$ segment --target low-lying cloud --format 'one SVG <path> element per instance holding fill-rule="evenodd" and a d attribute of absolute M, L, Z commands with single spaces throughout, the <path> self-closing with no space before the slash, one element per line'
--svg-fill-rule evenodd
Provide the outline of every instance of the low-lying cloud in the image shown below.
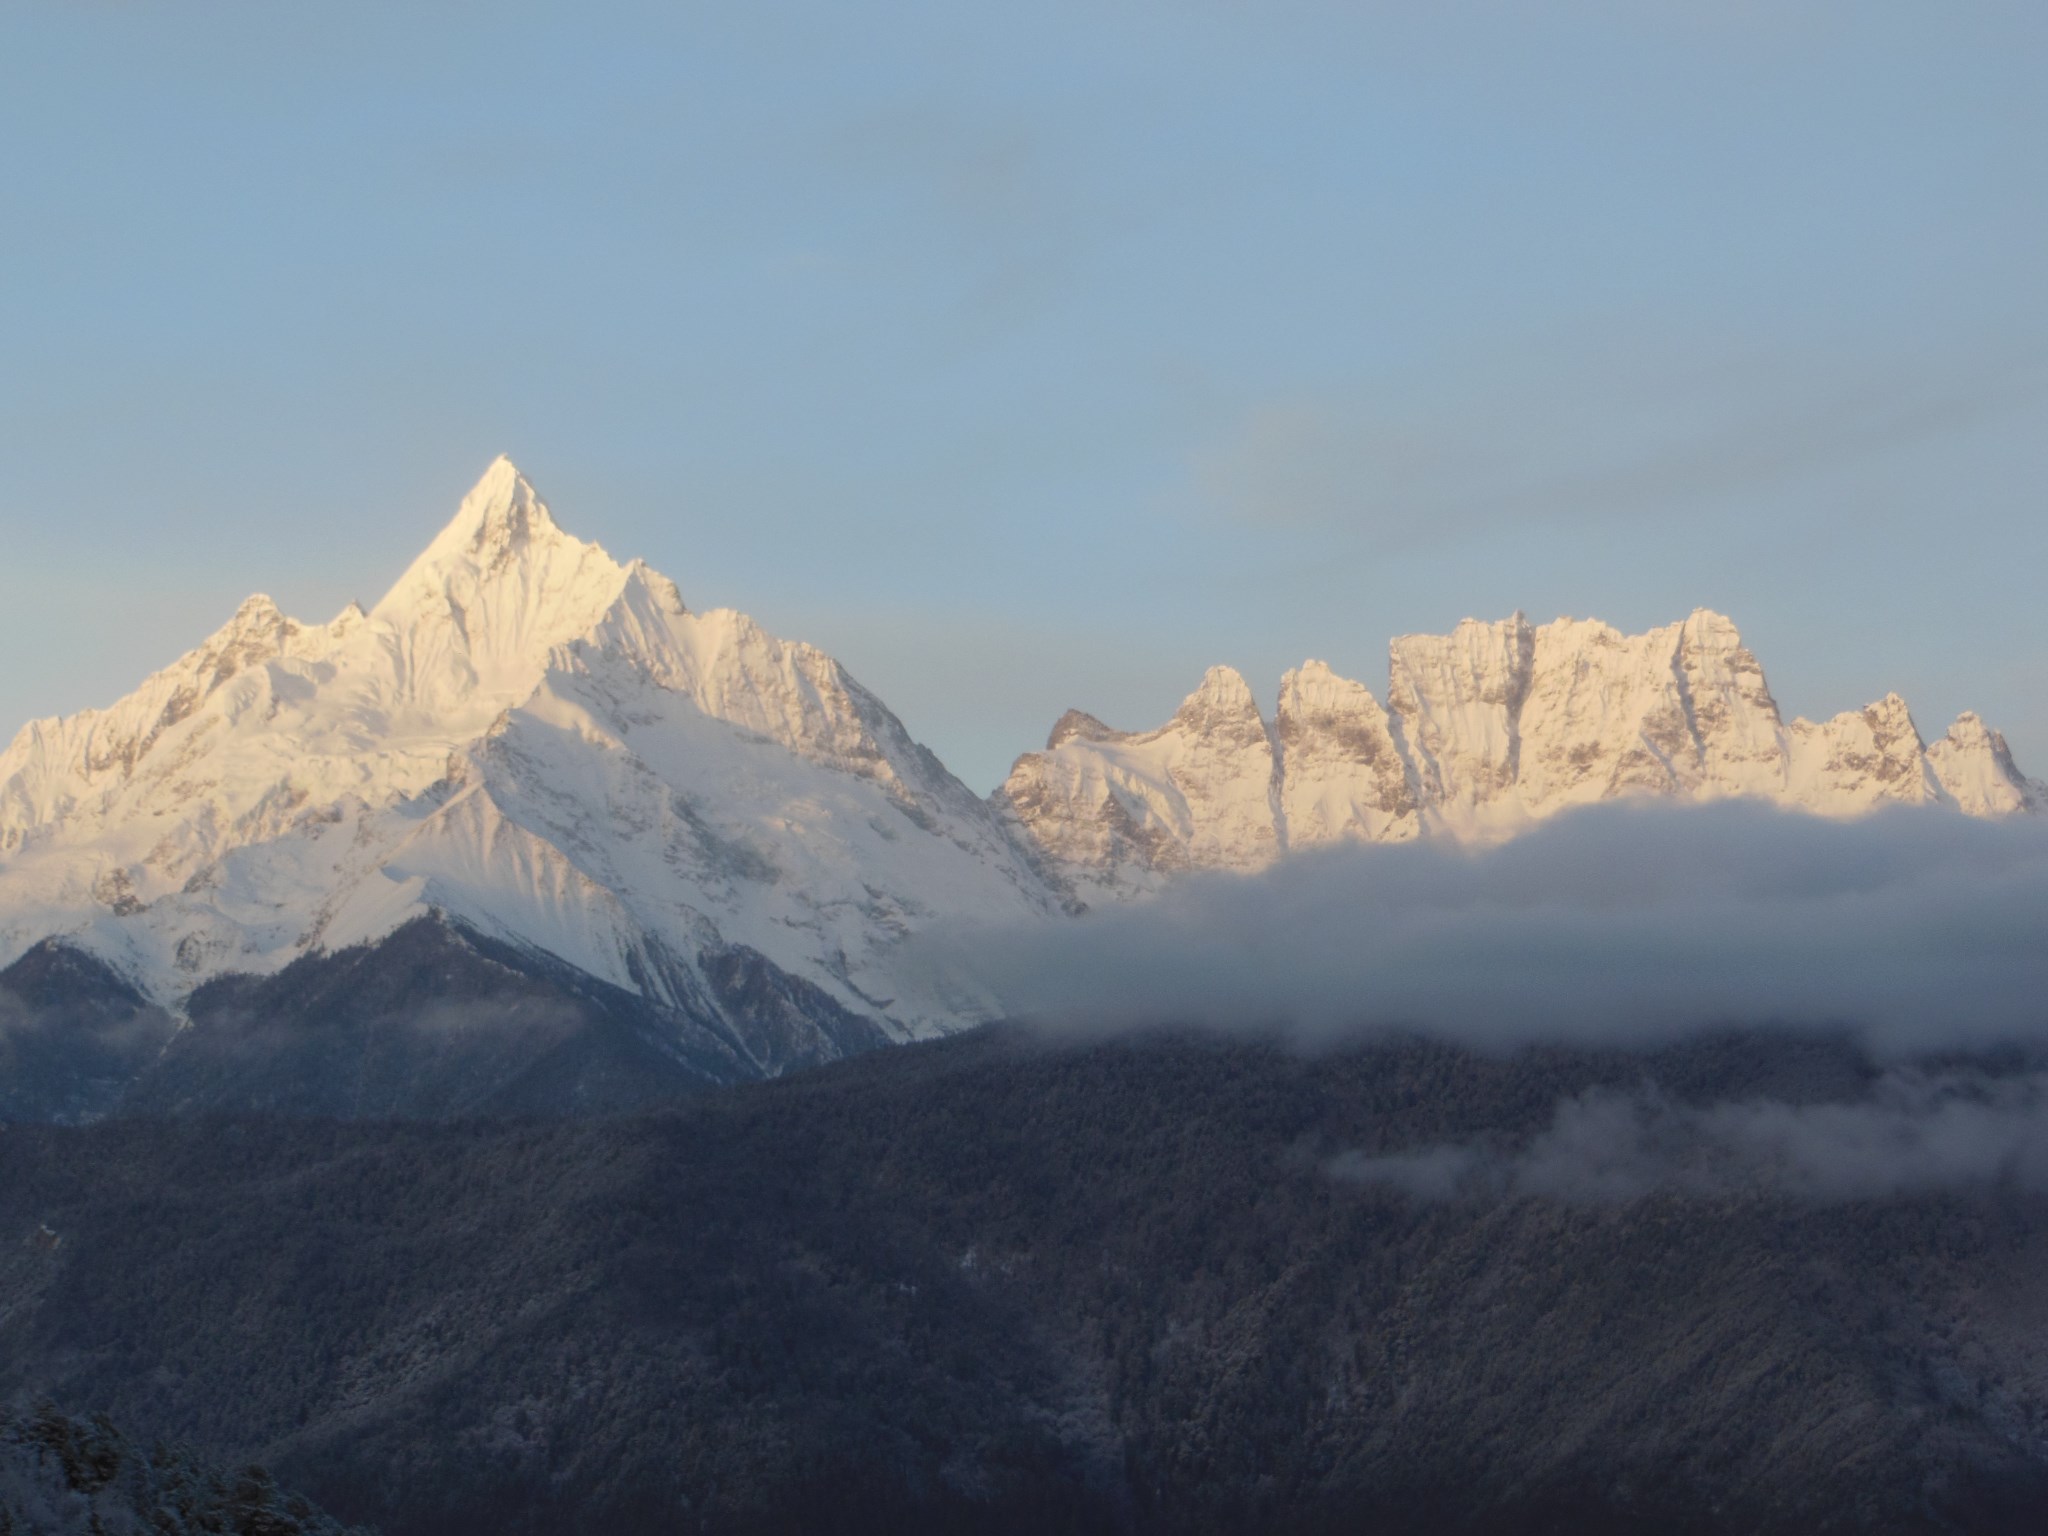
<path fill-rule="evenodd" d="M 1845 1103 L 1726 1102 L 1704 1106 L 1680 1105 L 1650 1086 L 1631 1092 L 1598 1089 L 1561 1102 L 1549 1127 L 1518 1148 L 1485 1139 L 1381 1156 L 1347 1153 L 1330 1160 L 1329 1173 L 1345 1181 L 1396 1189 L 1417 1199 L 1440 1200 L 1480 1194 L 1539 1197 L 1574 1203 L 1623 1203 L 1661 1192 L 1708 1196 L 1760 1192 L 1819 1202 L 1879 1198 L 1993 1184 L 2048 1190 L 2048 1076 L 2034 1073 L 1995 1077 L 1973 1072 L 1927 1073 L 1903 1068 L 1883 1075 L 1868 1100 Z"/>
<path fill-rule="evenodd" d="M 1657 1045 L 1696 1030 L 1760 1024 L 1854 1030 L 1887 1057 L 2008 1042 L 2048 1044 L 2048 828 L 2029 819 L 1993 824 L 1942 812 L 1904 810 L 1842 823 L 1740 803 L 1685 807 L 1608 804 L 1560 817 L 1507 844 L 1476 850 L 1439 843 L 1348 847 L 1293 856 L 1260 875 L 1192 878 L 1155 900 L 1022 930 L 947 933 L 927 943 L 933 964 L 986 990 L 1008 1014 L 1081 1030 L 1177 1024 L 1280 1033 L 1305 1043 L 1337 1043 L 1376 1031 L 1418 1032 L 1487 1050 L 1539 1043 Z"/>
<path fill-rule="evenodd" d="M 146 1006 L 93 1010 L 39 1005 L 26 1000 L 12 990 L 0 986 L 0 1048 L 12 1042 L 88 1043 L 103 1049 L 156 1048 L 169 1034 L 173 1024 L 161 1010 Z"/>

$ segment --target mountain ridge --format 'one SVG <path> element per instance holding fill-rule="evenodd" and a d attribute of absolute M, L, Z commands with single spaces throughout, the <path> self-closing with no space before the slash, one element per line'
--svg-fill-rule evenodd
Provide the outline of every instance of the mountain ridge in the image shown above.
<path fill-rule="evenodd" d="M 1727 617 L 1702 607 L 1682 622 L 1630 637 L 1599 621 L 1564 618 L 1537 627 L 1519 613 L 1493 624 L 1466 618 L 1448 635 L 1403 635 L 1390 641 L 1387 701 L 1314 659 L 1283 675 L 1272 720 L 1260 714 L 1241 675 L 1214 667 L 1166 724 L 1150 732 L 1119 732 L 1076 710 L 1063 717 L 1041 752 L 1023 754 L 993 798 L 1019 836 L 1034 843 L 1051 870 L 1082 898 L 1118 900 L 1151 892 L 1187 868 L 1258 869 L 1287 851 L 1349 839 L 1380 843 L 1429 836 L 1494 841 L 1576 805 L 1639 794 L 1681 800 L 1753 797 L 1825 815 L 1854 816 L 1888 803 L 1940 806 L 1978 817 L 2039 812 L 2048 794 L 2019 771 L 2003 738 L 1968 711 L 1936 742 L 1926 743 L 1898 693 L 1822 722 L 1783 718 L 1759 664 Z"/>
<path fill-rule="evenodd" d="M 1187 869 L 1257 870 L 1290 851 L 1345 840 L 1500 839 L 1579 803 L 1641 793 L 1695 801 L 1744 794 L 1837 816 L 1899 801 L 1991 816 L 2038 811 L 2043 799 L 1997 734 L 1971 713 L 1929 745 L 1897 694 L 1823 722 L 1785 721 L 1732 621 L 1708 610 L 1634 637 L 1594 620 L 1462 622 L 1446 635 L 1395 638 L 1383 697 L 1313 659 L 1284 675 L 1270 720 L 1238 671 L 1214 666 L 1164 726 L 1128 733 L 1071 710 L 986 800 L 970 791 L 834 658 L 728 609 L 692 610 L 674 580 L 568 533 L 510 459 L 497 459 L 377 604 L 306 624 L 252 595 L 220 629 L 109 707 L 27 724 L 0 755 L 0 968 L 51 939 L 78 950 L 189 1027 L 188 1000 L 223 977 L 273 977 L 303 958 L 356 952 L 433 915 L 479 946 L 573 971 L 647 1005 L 646 1028 L 681 1062 L 715 1060 L 766 1073 L 840 1042 L 921 1038 L 983 1021 L 1002 1006 L 965 979 L 899 963 L 903 939 L 942 920 L 1020 924 L 1155 892 Z M 776 1038 L 757 1038 L 746 998 L 775 998 Z"/>
<path fill-rule="evenodd" d="M 731 610 L 689 611 L 673 581 L 566 535 L 510 461 L 499 460 L 380 603 L 317 627 L 288 620 L 266 599 L 251 599 L 223 629 L 111 708 L 26 727 L 0 760 L 0 949 L 17 952 L 51 932 L 70 932 L 171 1003 L 218 973 L 273 970 L 301 951 L 369 942 L 430 907 L 553 953 L 613 983 L 649 986 L 651 934 L 682 950 L 717 946 L 734 922 L 742 943 L 807 926 L 810 942 L 767 944 L 856 1008 L 897 989 L 863 984 L 865 949 L 889 923 L 843 909 L 913 904 L 923 884 L 974 910 L 1021 915 L 1046 905 L 1038 883 L 981 805 L 828 655 L 778 639 Z M 617 867 L 642 852 L 616 832 L 659 833 L 675 879 Z M 888 845 L 921 831 L 923 859 L 889 873 Z M 897 1034 L 930 1029 L 932 1010 L 914 1004 L 892 1023 Z M 720 772 L 737 783 L 715 805 L 690 787 Z"/>

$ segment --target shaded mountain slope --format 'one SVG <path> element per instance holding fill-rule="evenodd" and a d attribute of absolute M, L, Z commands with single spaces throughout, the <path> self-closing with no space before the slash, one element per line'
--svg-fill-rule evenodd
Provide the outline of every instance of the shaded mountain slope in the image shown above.
<path fill-rule="evenodd" d="M 838 1059 L 888 1042 L 880 1027 L 749 949 L 725 948 L 702 955 L 703 990 L 686 1004 L 664 1003 L 607 983 L 542 952 L 488 939 L 442 917 L 418 917 L 379 942 L 302 957 L 272 977 L 223 976 L 198 989 L 186 1004 L 190 1022 L 138 1075 L 113 1110 L 128 1115 L 230 1112 L 371 1119 L 603 1113 L 644 1106 L 726 1084 Z"/>
<path fill-rule="evenodd" d="M 113 1110 L 172 1037 L 176 1021 L 102 961 L 62 942 L 45 940 L 0 970 L 0 1120 L 33 1119 L 70 1123 L 96 1118 Z"/>

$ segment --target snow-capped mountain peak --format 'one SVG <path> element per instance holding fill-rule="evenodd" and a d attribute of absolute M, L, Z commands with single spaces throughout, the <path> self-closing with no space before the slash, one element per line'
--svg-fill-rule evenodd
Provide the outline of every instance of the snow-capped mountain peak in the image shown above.
<path fill-rule="evenodd" d="M 1974 711 L 1964 711 L 1939 740 L 1926 747 L 1926 757 L 1941 788 L 1966 813 L 1979 816 L 1999 816 L 2043 809 L 2040 788 L 2021 773 L 2002 734 L 1989 728 Z"/>
<path fill-rule="evenodd" d="M 67 935 L 168 1004 L 218 973 L 272 971 L 298 955 L 371 940 L 429 911 L 678 1009 L 716 1012 L 702 958 L 742 947 L 886 1032 L 931 1028 L 954 1014 L 906 994 L 887 973 L 886 952 L 936 910 L 997 916 L 1046 911 L 1052 897 L 989 812 L 828 656 L 730 611 L 691 614 L 672 580 L 565 532 L 510 460 L 497 460 L 376 607 L 307 627 L 254 597 L 216 634 L 112 709 L 29 726 L 0 759 L 0 964 L 50 934 Z"/>
<path fill-rule="evenodd" d="M 551 650 L 591 630 L 619 598 L 630 572 L 601 548 L 562 531 L 533 487 L 508 459 L 499 458 L 463 500 L 457 513 L 372 610 L 369 618 L 384 629 L 397 700 L 437 719 L 454 710 L 470 718 L 514 704 L 534 688 Z"/>
<path fill-rule="evenodd" d="M 1022 757 L 993 800 L 1009 826 L 1065 877 L 1070 889 L 1084 901 L 1146 893 L 1180 869 L 1207 867 L 1257 867 L 1282 850 L 1275 826 L 1275 749 L 1271 733 L 1243 676 L 1228 666 L 1211 667 L 1164 727 L 1145 733 L 1118 732 L 1080 711 L 1069 712 L 1053 730 L 1047 751 Z"/>
<path fill-rule="evenodd" d="M 560 528 L 532 485 L 509 458 L 502 455 L 495 459 L 460 503 L 457 511 L 397 585 L 402 590 L 412 576 L 424 570 L 451 569 L 465 565 L 489 568 L 527 546 L 568 544 L 587 548 Z"/>
<path fill-rule="evenodd" d="M 376 606 L 302 624 L 259 593 L 193 649 L 109 708 L 29 724 L 0 756 L 0 968 L 47 939 L 87 952 L 136 994 L 176 1011 L 212 981 L 350 961 L 341 952 L 429 926 L 555 978 L 574 995 L 622 998 L 644 1045 L 711 1076 L 751 1076 L 877 1041 L 963 1025 L 987 1005 L 964 981 L 902 964 L 903 938 L 941 919 L 1003 923 L 1151 893 L 1186 870 L 1256 870 L 1290 850 L 1347 840 L 1504 837 L 1575 804 L 1633 794 L 1697 800 L 1744 794 L 1837 816 L 1902 802 L 1997 816 L 2041 808 L 2001 737 L 1969 713 L 1930 745 L 1897 694 L 1819 723 L 1784 718 L 1732 621 L 1709 610 L 1635 636 L 1594 620 L 1475 622 L 1391 641 L 1385 698 L 1313 659 L 1283 676 L 1270 720 L 1239 671 L 1214 666 L 1158 729 L 1133 733 L 1071 710 L 986 803 L 967 790 L 830 656 L 728 609 L 689 610 L 673 580 L 566 532 L 511 461 L 499 458 Z"/>
<path fill-rule="evenodd" d="M 1256 717 L 1241 679 L 1214 671 L 1161 731 L 1127 734 L 1070 712 L 1042 752 L 1022 757 L 996 798 L 1045 865 L 1086 901 L 1148 890 L 1188 863 L 1256 868 L 1275 852 L 1348 838 L 1382 842 L 1426 835 L 1497 839 L 1573 805 L 1646 794 L 1690 801 L 1748 795 L 1837 816 L 1897 803 L 1945 806 L 1977 816 L 2039 810 L 2043 795 L 2015 766 L 2003 740 L 1970 714 L 1929 746 L 1897 693 L 1822 723 L 1784 720 L 1757 661 L 1728 617 L 1702 607 L 1679 623 L 1631 636 L 1597 620 L 1462 622 L 1446 635 L 1404 635 L 1390 642 L 1387 703 L 1316 660 L 1284 675 L 1270 735 Z M 1271 781 L 1270 816 L 1261 820 L 1250 786 Z"/>

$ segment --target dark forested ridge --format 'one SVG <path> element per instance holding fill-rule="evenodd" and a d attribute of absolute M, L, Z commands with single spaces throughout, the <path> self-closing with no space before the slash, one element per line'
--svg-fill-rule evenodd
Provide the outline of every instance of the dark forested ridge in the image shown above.
<path fill-rule="evenodd" d="M 156 1060 L 175 1030 L 174 1021 L 98 959 L 56 941 L 44 941 L 29 950 L 0 972 L 0 1121 L 35 1119 L 69 1123 L 94 1119 L 114 1109 L 135 1080 Z"/>
<path fill-rule="evenodd" d="M 1873 1072 L 1848 1045 L 1765 1036 L 1701 1041 L 1650 1057 L 1553 1051 L 1494 1058 L 1418 1042 L 1305 1059 L 1264 1046 L 1168 1038 L 1063 1048 L 1005 1029 L 858 1060 L 624 1119 L 446 1124 L 194 1119 L 0 1130 L 0 1399 L 106 1411 L 137 1435 L 185 1439 L 226 1464 L 257 1460 L 340 1516 L 400 1533 L 636 1531 L 2036 1531 L 2048 1502 L 2048 1203 L 2011 1185 L 1831 1205 L 1729 1191 L 1581 1205 L 1482 1191 L 1432 1203 L 1332 1175 L 1332 1158 L 1539 1130 L 1566 1094 L 1651 1078 L 1673 1099 L 1855 1099 Z"/>
<path fill-rule="evenodd" d="M 83 1123 L 112 1114 L 152 1116 L 210 1112 L 358 1119 L 617 1113 L 833 1060 L 886 1043 L 880 1027 L 742 945 L 707 953 L 700 972 L 679 965 L 667 979 L 683 1000 L 667 1005 L 610 985 L 551 957 L 493 940 L 438 915 L 413 920 L 371 945 L 305 955 L 274 975 L 223 975 L 198 988 L 186 1002 L 183 1029 L 98 959 L 56 941 L 46 941 L 0 972 L 0 1120 Z"/>

